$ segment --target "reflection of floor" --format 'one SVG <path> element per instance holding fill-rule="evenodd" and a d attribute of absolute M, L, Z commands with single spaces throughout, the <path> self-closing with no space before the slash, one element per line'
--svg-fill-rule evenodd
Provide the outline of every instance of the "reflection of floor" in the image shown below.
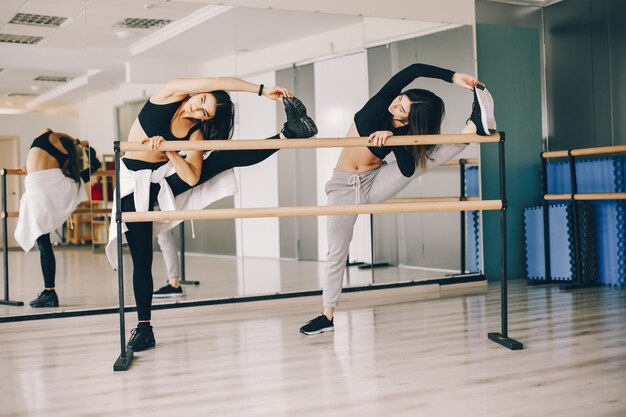
<path fill-rule="evenodd" d="M 12 307 L 0 305 L 0 316 L 29 314 L 62 310 L 66 311 L 93 308 L 113 307 L 117 305 L 117 273 L 111 269 L 103 252 L 92 253 L 91 248 L 55 248 L 57 267 L 57 290 L 62 306 L 57 309 L 32 309 L 27 304 L 43 287 L 39 259 L 39 253 L 35 250 L 28 253 L 9 251 L 10 287 L 10 299 L 24 301 L 25 307 Z M 201 281 L 200 286 L 184 286 L 185 296 L 182 300 L 195 300 L 236 297 L 246 295 L 269 294 L 280 292 L 295 292 L 319 289 L 323 278 L 324 262 L 258 258 L 241 258 L 188 254 L 186 261 L 187 279 Z M 374 272 L 353 266 L 349 268 L 344 282 L 344 286 L 361 286 L 376 283 L 430 279 L 443 276 L 442 272 L 394 267 L 376 268 Z M 132 293 L 132 263 L 128 254 L 124 259 L 126 304 L 134 305 Z M 155 252 L 153 272 L 156 287 L 164 285 L 166 280 L 163 260 L 159 253 Z M 172 302 L 170 300 L 155 300 L 154 303 Z"/>
<path fill-rule="evenodd" d="M 307 338 L 296 331 L 317 309 L 313 297 L 160 311 L 155 312 L 156 349 L 139 353 L 128 372 L 114 373 L 111 366 L 119 353 L 116 320 L 110 316 L 83 317 L 41 321 L 5 323 L 0 326 L 0 368 L 0 415 L 34 417 L 100 416 L 105 417 L 133 416 L 308 417 L 358 417 L 545 416 L 555 417 L 626 416 L 626 332 L 624 290 L 603 287 L 564 292 L 555 287 L 528 287 L 522 279 L 510 283 L 510 335 L 525 344 L 525 350 L 512 352 L 488 340 L 485 333 L 499 330 L 500 286 L 490 283 L 487 293 L 416 301 L 378 301 L 381 290 L 367 295 L 373 298 L 342 308 L 335 317 L 336 332 Z M 126 321 L 134 324 L 132 313 Z"/>

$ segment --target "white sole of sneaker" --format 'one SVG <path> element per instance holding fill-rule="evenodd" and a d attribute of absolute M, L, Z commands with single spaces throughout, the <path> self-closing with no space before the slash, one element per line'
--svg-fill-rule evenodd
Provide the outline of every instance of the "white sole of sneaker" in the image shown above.
<path fill-rule="evenodd" d="M 324 328 L 319 330 L 315 332 L 305 332 L 301 331 L 302 334 L 309 335 L 317 335 L 323 333 L 329 332 L 333 332 L 334 331 L 334 327 L 327 327 L 329 328 Z"/>
<path fill-rule="evenodd" d="M 489 129 L 488 128 L 487 115 L 485 103 L 484 103 L 480 93 L 479 94 L 477 90 L 476 98 L 477 97 L 480 108 L 481 122 L 482 126 L 481 128 L 485 133 L 487 135 L 491 133 Z M 479 90 L 484 90 L 477 86 L 476 88 L 479 88 Z"/>
<path fill-rule="evenodd" d="M 182 297 L 185 295 L 183 294 L 174 294 L 158 295 L 154 295 L 153 293 L 153 297 L 156 298 L 175 298 Z"/>

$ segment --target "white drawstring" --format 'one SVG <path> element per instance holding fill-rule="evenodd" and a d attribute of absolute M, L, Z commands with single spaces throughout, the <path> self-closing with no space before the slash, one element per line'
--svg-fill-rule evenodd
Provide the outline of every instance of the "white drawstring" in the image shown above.
<path fill-rule="evenodd" d="M 191 227 L 192 233 L 192 237 L 194 240 L 196 236 L 195 235 L 194 222 L 192 219 L 191 222 Z"/>
<path fill-rule="evenodd" d="M 360 196 L 361 182 L 360 177 L 358 174 L 354 174 L 349 178 L 348 182 L 356 191 L 356 204 L 360 204 Z"/>
<path fill-rule="evenodd" d="M 69 217 L 70 225 L 70 229 L 73 230 L 74 230 L 74 226 L 73 217 L 71 214 Z"/>

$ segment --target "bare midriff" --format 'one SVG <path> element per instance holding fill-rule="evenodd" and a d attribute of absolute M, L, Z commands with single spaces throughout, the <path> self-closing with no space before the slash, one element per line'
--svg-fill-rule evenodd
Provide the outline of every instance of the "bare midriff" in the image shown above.
<path fill-rule="evenodd" d="M 380 167 L 383 163 L 381 159 L 376 156 L 366 147 L 350 147 L 348 148 L 343 148 L 335 168 L 336 170 L 346 172 L 365 172 Z M 353 122 L 346 136 L 349 137 L 359 137 L 359 134 L 354 123 Z"/>
<path fill-rule="evenodd" d="M 127 151 L 124 156 L 125 157 L 130 159 L 139 160 L 150 163 L 167 161 L 168 159 L 165 153 L 160 151 Z M 137 142 L 147 137 L 138 120 L 136 118 L 130 130 L 128 138 L 128 142 Z"/>

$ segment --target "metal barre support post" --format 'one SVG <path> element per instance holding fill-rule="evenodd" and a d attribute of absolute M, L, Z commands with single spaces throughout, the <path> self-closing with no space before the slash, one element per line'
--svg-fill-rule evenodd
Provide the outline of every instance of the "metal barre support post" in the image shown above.
<path fill-rule="evenodd" d="M 3 254 L 4 289 L 4 299 L 0 301 L 0 305 L 19 306 L 23 306 L 23 301 L 11 301 L 9 298 L 9 281 L 8 258 L 8 224 L 7 203 L 7 188 L 6 177 L 9 170 L 3 169 L 0 170 L 2 191 L 2 224 Z"/>
<path fill-rule="evenodd" d="M 179 283 L 182 285 L 198 285 L 201 283 L 198 281 L 190 280 L 186 280 L 185 255 L 185 230 L 184 221 L 180 223 L 179 231 L 180 229 L 180 278 Z"/>
<path fill-rule="evenodd" d="M 122 233 L 121 191 L 120 190 L 120 165 L 121 161 L 120 156 L 120 144 L 117 140 L 114 145 L 115 159 L 115 197 L 116 211 L 115 215 L 117 238 L 117 251 L 118 263 L 117 267 L 118 277 L 119 317 L 120 333 L 120 355 L 115 362 L 113 367 L 114 371 L 127 371 L 133 359 L 133 351 L 126 348 L 125 329 L 124 302 L 123 261 L 122 242 L 123 238 Z"/>
<path fill-rule="evenodd" d="M 507 252 L 507 231 L 506 224 L 507 220 L 506 213 L 507 206 L 506 191 L 505 160 L 504 134 L 502 131 L 499 145 L 499 178 L 500 196 L 502 203 L 502 207 L 500 211 L 500 227 L 501 231 L 500 236 L 501 266 L 501 333 L 488 333 L 488 338 L 493 341 L 511 350 L 523 350 L 523 344 L 518 341 L 508 337 L 508 299 Z"/>

